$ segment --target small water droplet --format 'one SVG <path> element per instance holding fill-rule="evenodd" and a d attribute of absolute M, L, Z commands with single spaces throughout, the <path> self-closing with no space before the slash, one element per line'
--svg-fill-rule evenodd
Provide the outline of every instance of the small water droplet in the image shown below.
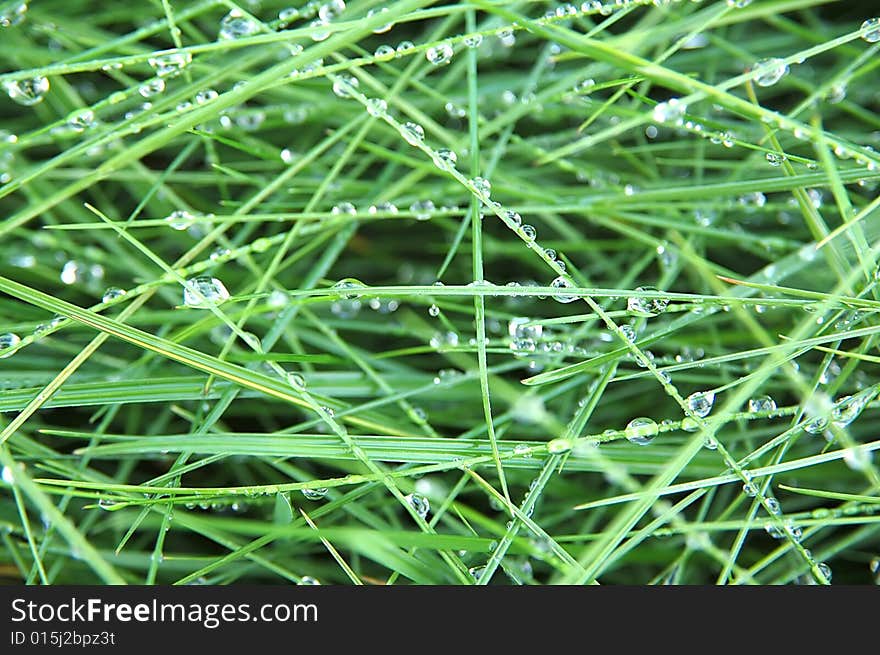
<path fill-rule="evenodd" d="M 335 95 L 341 98 L 350 98 L 359 87 L 359 81 L 356 77 L 349 75 L 343 75 L 336 78 L 333 82 L 332 89 Z"/>
<path fill-rule="evenodd" d="M 187 229 L 195 223 L 196 217 L 188 211 L 184 210 L 175 210 L 168 215 L 164 220 L 169 226 L 175 230 L 182 231 Z"/>
<path fill-rule="evenodd" d="M 547 449 L 550 454 L 563 454 L 570 451 L 572 448 L 572 443 L 569 439 L 563 438 L 556 438 L 547 443 Z"/>
<path fill-rule="evenodd" d="M 768 395 L 760 395 L 749 400 L 748 408 L 750 412 L 768 412 L 775 411 L 777 408 L 776 402 Z"/>
<path fill-rule="evenodd" d="M 187 66 L 192 62 L 192 55 L 188 52 L 180 52 L 178 53 L 171 53 L 150 58 L 148 62 L 158 77 L 169 77 L 177 75 Z"/>

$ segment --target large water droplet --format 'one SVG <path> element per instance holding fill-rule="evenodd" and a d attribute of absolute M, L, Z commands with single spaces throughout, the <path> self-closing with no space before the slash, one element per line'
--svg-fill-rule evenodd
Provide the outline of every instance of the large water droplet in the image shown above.
<path fill-rule="evenodd" d="M 220 27 L 218 34 L 218 39 L 223 40 L 232 40 L 247 37 L 257 33 L 259 29 L 259 24 L 254 20 L 237 9 L 233 9 L 221 20 Z"/>
<path fill-rule="evenodd" d="M 869 43 L 874 43 L 880 41 L 880 17 L 876 17 L 864 21 L 860 28 L 863 32 L 862 39 Z"/>
<path fill-rule="evenodd" d="M 37 77 L 33 78 L 3 82 L 3 86 L 6 92 L 13 101 L 20 105 L 27 106 L 32 106 L 42 102 L 50 87 L 49 80 L 45 77 Z"/>
<path fill-rule="evenodd" d="M 116 299 L 126 295 L 126 290 L 116 287 L 109 287 L 104 293 L 102 297 L 102 302 L 107 303 L 111 302 Z"/>
<path fill-rule="evenodd" d="M 352 96 L 353 92 L 357 90 L 359 86 L 359 81 L 356 77 L 349 75 L 344 75 L 336 78 L 333 83 L 332 88 L 335 95 L 342 98 L 348 98 Z"/>
<path fill-rule="evenodd" d="M 196 220 L 194 215 L 185 210 L 175 210 L 168 215 L 164 220 L 170 227 L 176 230 L 181 231 L 185 230 L 192 226 Z"/>
<path fill-rule="evenodd" d="M 419 494 L 412 493 L 405 496 L 405 499 L 408 503 L 422 519 L 426 518 L 430 509 L 430 502 L 426 497 Z"/>
<path fill-rule="evenodd" d="M 425 135 L 422 126 L 413 122 L 407 122 L 403 124 L 402 129 L 403 135 L 406 141 L 412 145 L 416 146 L 422 143 Z"/>
<path fill-rule="evenodd" d="M 748 408 L 750 412 L 766 412 L 775 411 L 777 408 L 776 402 L 768 395 L 761 395 L 749 400 Z"/>
<path fill-rule="evenodd" d="M 327 495 L 328 489 L 326 488 L 305 488 L 301 490 L 302 495 L 308 500 L 315 501 L 323 499 Z"/>
<path fill-rule="evenodd" d="M 449 63 L 454 55 L 454 51 L 451 44 L 445 42 L 431 47 L 426 50 L 426 59 L 432 64 L 436 66 L 444 65 Z"/>
<path fill-rule="evenodd" d="M 230 294 L 224 285 L 219 279 L 208 276 L 198 276 L 187 280 L 184 289 L 184 297 L 183 302 L 187 307 L 196 308 L 208 308 L 222 303 L 230 298 Z"/>
<path fill-rule="evenodd" d="M 782 77 L 788 73 L 789 68 L 783 59 L 776 58 L 767 58 L 759 61 L 753 65 L 752 69 L 758 73 L 754 80 L 757 85 L 764 87 L 768 87 L 777 83 Z"/>
<path fill-rule="evenodd" d="M 664 312 L 668 305 L 669 299 L 657 296 L 659 297 L 629 297 L 627 303 L 627 308 L 628 312 L 634 315 L 644 317 L 652 317 Z M 634 291 L 642 292 L 649 291 L 647 292 L 659 291 L 655 288 L 650 286 L 639 286 Z"/>
<path fill-rule="evenodd" d="M 8 357 L 12 355 L 11 349 L 18 345 L 21 340 L 19 336 L 13 333 L 4 333 L 0 335 L 0 359 Z"/>
<path fill-rule="evenodd" d="M 688 407 L 697 417 L 702 418 L 708 416 L 712 409 L 714 403 L 715 397 L 714 391 L 707 391 L 703 392 L 696 392 L 687 397 L 686 403 Z"/>
<path fill-rule="evenodd" d="M 516 339 L 530 339 L 537 340 L 541 338 L 543 331 L 543 326 L 539 324 L 528 326 L 524 325 L 533 319 L 525 317 L 515 317 L 508 322 L 508 333 L 511 338 Z"/>
<path fill-rule="evenodd" d="M 658 425 L 653 419 L 646 417 L 640 417 L 632 420 L 628 423 L 624 431 L 624 435 L 628 441 L 634 444 L 641 445 L 647 445 L 651 443 L 658 433 Z"/>
<path fill-rule="evenodd" d="M 566 275 L 560 275 L 551 282 L 550 286 L 555 289 L 563 289 L 572 288 L 576 286 L 570 277 Z M 558 302 L 563 303 L 570 303 L 577 300 L 579 296 L 564 294 L 555 294 L 551 297 Z"/>
<path fill-rule="evenodd" d="M 686 105 L 676 98 L 672 98 L 667 101 L 658 103 L 654 108 L 652 114 L 654 121 L 660 123 L 672 122 L 675 123 L 681 121 L 683 116 L 687 109 Z"/>
<path fill-rule="evenodd" d="M 148 60 L 149 64 L 154 70 L 157 76 L 162 77 L 169 77 L 177 75 L 187 66 L 192 62 L 192 55 L 187 52 L 179 52 L 153 57 Z"/>

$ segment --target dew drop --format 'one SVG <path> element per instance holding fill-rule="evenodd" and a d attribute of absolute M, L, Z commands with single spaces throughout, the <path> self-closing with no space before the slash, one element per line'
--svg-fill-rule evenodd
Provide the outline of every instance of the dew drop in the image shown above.
<path fill-rule="evenodd" d="M 328 492 L 328 488 L 303 488 L 301 491 L 302 495 L 308 500 L 313 501 L 317 501 L 325 498 Z"/>
<path fill-rule="evenodd" d="M 777 408 L 776 402 L 768 395 L 760 395 L 749 400 L 748 408 L 750 412 L 768 412 L 775 411 Z"/>
<path fill-rule="evenodd" d="M 634 297 L 628 297 L 627 304 L 627 309 L 630 314 L 642 317 L 651 317 L 659 315 L 665 311 L 669 302 L 668 298 L 658 297 Z M 654 292 L 658 291 L 656 288 L 648 286 L 636 287 L 635 291 L 642 292 Z"/>
<path fill-rule="evenodd" d="M 550 286 L 555 289 L 563 289 L 575 287 L 574 283 L 570 277 L 566 275 L 560 275 L 551 282 Z M 560 294 L 555 294 L 551 297 L 558 302 L 563 303 L 570 303 L 577 300 L 578 296 L 574 295 Z"/>
<path fill-rule="evenodd" d="M 677 98 L 672 98 L 667 101 L 658 103 L 654 108 L 652 114 L 654 121 L 660 123 L 672 122 L 677 123 L 681 121 L 683 116 L 687 110 L 687 106 Z"/>
<path fill-rule="evenodd" d="M 187 66 L 192 62 L 192 55 L 187 52 L 181 52 L 179 53 L 172 53 L 151 58 L 147 61 L 158 77 L 170 77 L 178 74 Z"/>
<path fill-rule="evenodd" d="M 395 56 L 396 52 L 394 47 L 387 44 L 380 44 L 373 53 L 375 58 L 384 60 L 393 58 Z"/>
<path fill-rule="evenodd" d="M 36 77 L 32 78 L 4 82 L 3 86 L 10 99 L 22 106 L 32 106 L 42 102 L 50 87 L 49 80 L 45 77 Z"/>
<path fill-rule="evenodd" d="M 348 98 L 352 97 L 354 91 L 358 89 L 359 85 L 359 81 L 356 77 L 348 75 L 336 77 L 333 83 L 332 89 L 335 95 L 341 98 Z"/>
<path fill-rule="evenodd" d="M 410 206 L 409 209 L 413 214 L 416 220 L 423 221 L 429 220 L 432 216 L 436 208 L 434 204 L 431 200 L 421 200 L 413 202 Z"/>
<path fill-rule="evenodd" d="M 104 293 L 102 297 L 102 303 L 109 303 L 125 295 L 126 295 L 126 290 L 116 287 L 109 287 Z"/>
<path fill-rule="evenodd" d="M 445 42 L 428 48 L 425 53 L 426 58 L 428 62 L 435 66 L 440 66 L 448 64 L 451 60 L 454 54 L 453 48 L 451 44 Z"/>
<path fill-rule="evenodd" d="M 185 210 L 175 210 L 164 219 L 167 224 L 172 228 L 179 231 L 186 230 L 194 224 L 196 219 L 194 215 Z"/>
<path fill-rule="evenodd" d="M 880 17 L 876 17 L 864 21 L 860 28 L 863 33 L 862 35 L 862 39 L 869 43 L 874 43 L 880 41 Z"/>
<path fill-rule="evenodd" d="M 27 13 L 28 7 L 28 0 L 20 2 L 12 2 L 4 5 L 0 10 L 0 28 L 8 28 L 20 24 L 24 19 Z"/>
<path fill-rule="evenodd" d="M 232 9 L 221 21 L 218 36 L 218 40 L 232 40 L 247 37 L 257 33 L 259 26 L 257 22 L 236 9 Z"/>
<path fill-rule="evenodd" d="M 572 443 L 569 439 L 563 438 L 556 438 L 547 443 L 547 449 L 550 454 L 563 454 L 570 451 L 572 448 Z"/>
<path fill-rule="evenodd" d="M 766 58 L 759 61 L 753 65 L 752 70 L 759 72 L 754 79 L 755 83 L 762 87 L 768 87 L 774 85 L 784 76 L 788 73 L 789 68 L 783 59 L 776 58 Z"/>
<path fill-rule="evenodd" d="M 711 411 L 714 404 L 715 396 L 714 391 L 706 391 L 704 392 L 696 392 L 687 397 L 686 403 L 690 411 L 699 418 L 705 418 Z"/>
<path fill-rule="evenodd" d="M 386 115 L 388 106 L 386 100 L 379 98 L 369 98 L 366 103 L 366 107 L 368 114 L 374 117 L 381 117 Z"/>
<path fill-rule="evenodd" d="M 230 294 L 224 285 L 219 279 L 208 276 L 198 276 L 187 280 L 184 290 L 184 295 L 183 304 L 188 307 L 195 308 L 208 308 L 222 303 L 230 298 Z"/>
<path fill-rule="evenodd" d="M 478 48 L 482 44 L 483 40 L 482 34 L 470 34 L 464 37 L 463 42 L 467 48 Z"/>
<path fill-rule="evenodd" d="M 457 162 L 457 155 L 454 151 L 444 148 L 440 148 L 433 153 L 433 161 L 437 167 L 447 171 L 454 169 Z"/>
<path fill-rule="evenodd" d="M 21 340 L 19 336 L 13 333 L 4 333 L 0 335 L 0 359 L 6 358 L 12 355 L 11 349 L 17 346 Z"/>
<path fill-rule="evenodd" d="M 646 417 L 640 417 L 632 420 L 628 423 L 624 431 L 624 435 L 628 441 L 634 444 L 643 446 L 650 444 L 658 433 L 658 426 L 653 419 Z"/>
<path fill-rule="evenodd" d="M 406 141 L 411 145 L 416 146 L 422 143 L 425 135 L 424 130 L 421 125 L 413 122 L 407 122 L 403 124 L 402 129 L 403 135 Z"/>
<path fill-rule="evenodd" d="M 418 494 L 412 493 L 405 496 L 405 500 L 422 519 L 426 518 L 430 510 L 430 502 L 425 496 Z"/>

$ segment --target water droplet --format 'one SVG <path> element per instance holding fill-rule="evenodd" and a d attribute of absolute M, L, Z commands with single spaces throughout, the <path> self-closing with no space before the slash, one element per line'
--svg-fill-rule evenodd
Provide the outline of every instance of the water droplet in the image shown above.
<path fill-rule="evenodd" d="M 508 324 L 508 333 L 511 338 L 516 339 L 532 339 L 537 340 L 541 338 L 543 331 L 543 326 L 539 324 L 528 326 L 524 325 L 532 320 L 526 317 L 517 317 L 510 320 Z"/>
<path fill-rule="evenodd" d="M 739 197 L 738 200 L 739 205 L 749 208 L 762 208 L 766 203 L 766 196 L 761 192 L 752 192 Z"/>
<path fill-rule="evenodd" d="M 19 336 L 13 333 L 4 333 L 0 335 L 0 359 L 6 358 L 12 355 L 11 349 L 17 346 L 21 340 Z"/>
<path fill-rule="evenodd" d="M 395 56 L 396 52 L 394 47 L 387 44 L 380 44 L 374 52 L 374 57 L 378 59 L 382 59 L 384 60 L 393 58 Z"/>
<path fill-rule="evenodd" d="M 783 59 L 776 58 L 766 58 L 759 61 L 753 65 L 752 70 L 759 72 L 754 80 L 757 85 L 764 87 L 768 87 L 777 83 L 782 77 L 788 73 L 789 68 Z"/>
<path fill-rule="evenodd" d="M 758 492 L 758 488 L 756 484 L 750 481 L 743 485 L 743 493 L 748 497 L 752 498 L 756 496 Z"/>
<path fill-rule="evenodd" d="M 373 33 L 378 34 L 384 33 L 389 31 L 394 27 L 394 22 L 389 22 L 372 29 Z M 367 19 L 375 15 L 387 13 L 390 10 L 386 7 L 382 7 L 378 9 L 373 9 L 369 10 L 367 14 Z"/>
<path fill-rule="evenodd" d="M 298 585 L 315 586 L 320 586 L 321 584 L 319 580 L 311 576 L 301 576 Z"/>
<path fill-rule="evenodd" d="M 4 5 L 0 10 L 0 27 L 5 28 L 11 27 L 20 24 L 25 18 L 28 8 L 28 2 L 26 0 L 21 2 L 14 2 Z"/>
<path fill-rule="evenodd" d="M 430 502 L 426 497 L 419 494 L 412 493 L 405 496 L 405 499 L 408 503 L 422 519 L 426 518 L 430 510 Z"/>
<path fill-rule="evenodd" d="M 35 77 L 33 78 L 3 82 L 3 86 L 10 99 L 20 105 L 27 106 L 32 106 L 42 102 L 46 93 L 49 91 L 50 85 L 49 80 L 45 77 Z"/>
<path fill-rule="evenodd" d="M 630 314 L 642 317 L 653 317 L 664 312 L 669 304 L 669 299 L 657 296 L 659 297 L 629 297 L 627 301 L 627 309 Z M 635 291 L 640 292 L 653 292 L 658 291 L 656 288 L 648 286 L 636 287 Z"/>
<path fill-rule="evenodd" d="M 482 34 L 470 34 L 464 37 L 463 42 L 467 48 L 478 48 L 482 44 L 483 40 Z"/>
<path fill-rule="evenodd" d="M 706 391 L 704 392 L 696 392 L 687 397 L 686 403 L 691 412 L 699 418 L 705 418 L 711 411 L 714 403 L 715 397 L 714 391 Z"/>
<path fill-rule="evenodd" d="M 104 293 L 102 297 L 102 302 L 107 303 L 111 302 L 116 299 L 126 295 L 126 290 L 116 287 L 109 287 Z"/>
<path fill-rule="evenodd" d="M 183 304 L 188 307 L 195 308 L 208 308 L 215 305 L 219 305 L 230 298 L 229 292 L 219 279 L 208 276 L 198 276 L 187 280 L 184 290 L 184 295 Z"/>
<path fill-rule="evenodd" d="M 677 123 L 681 121 L 683 116 L 687 110 L 687 106 L 677 98 L 672 98 L 666 101 L 658 103 L 654 108 L 652 114 L 654 121 L 660 123 L 672 122 Z"/>
<path fill-rule="evenodd" d="M 307 500 L 314 501 L 320 500 L 327 496 L 328 490 L 327 488 L 303 488 L 301 491 L 302 494 Z"/>
<path fill-rule="evenodd" d="M 196 220 L 196 216 L 185 210 L 175 210 L 164 219 L 167 224 L 174 229 L 180 231 L 186 230 L 193 225 Z"/>
<path fill-rule="evenodd" d="M 765 154 L 765 158 L 769 165 L 776 167 L 780 166 L 786 159 L 785 155 L 781 155 L 773 152 L 769 152 Z"/>
<path fill-rule="evenodd" d="M 551 282 L 550 286 L 555 289 L 562 289 L 571 288 L 576 286 L 570 277 L 565 275 L 560 275 Z M 551 297 L 558 302 L 563 303 L 570 303 L 577 300 L 578 296 L 574 295 L 560 294 L 555 294 Z"/>
<path fill-rule="evenodd" d="M 751 412 L 766 412 L 775 411 L 777 408 L 776 402 L 768 395 L 761 395 L 749 400 L 748 409 Z"/>
<path fill-rule="evenodd" d="M 832 570 L 830 566 L 826 563 L 822 562 L 817 565 L 817 568 L 822 575 L 826 580 L 826 581 L 830 582 L 832 577 Z"/>
<path fill-rule="evenodd" d="M 413 42 L 408 40 L 405 40 L 400 42 L 397 46 L 396 51 L 398 56 L 409 53 L 415 49 L 415 46 Z"/>
<path fill-rule="evenodd" d="M 247 37 L 257 33 L 259 29 L 259 24 L 254 20 L 237 9 L 232 9 L 221 21 L 218 36 L 218 40 L 232 40 Z"/>
<path fill-rule="evenodd" d="M 89 128 L 96 126 L 97 122 L 93 111 L 89 109 L 82 109 L 74 112 L 67 118 L 67 126 L 74 132 L 80 133 Z"/>
<path fill-rule="evenodd" d="M 409 209 L 417 220 L 422 221 L 429 220 L 436 208 L 434 204 L 431 200 L 414 201 L 410 206 Z"/>
<path fill-rule="evenodd" d="M 298 390 L 302 390 L 306 387 L 306 383 L 304 378 L 299 374 L 295 372 L 287 373 L 287 381 L 294 389 Z"/>
<path fill-rule="evenodd" d="M 388 107 L 387 103 L 384 99 L 378 98 L 369 98 L 366 103 L 366 107 L 368 114 L 374 117 L 381 117 L 386 115 Z"/>
<path fill-rule="evenodd" d="M 157 76 L 162 77 L 168 77 L 177 75 L 187 66 L 192 62 L 192 55 L 188 52 L 179 52 L 153 57 L 148 60 L 149 64 L 154 70 Z"/>
<path fill-rule="evenodd" d="M 781 512 L 781 506 L 779 502 L 776 498 L 772 497 L 766 497 L 766 506 L 769 512 L 774 515 L 779 515 Z"/>
<path fill-rule="evenodd" d="M 436 304 L 432 304 L 428 309 L 428 313 L 430 316 L 435 317 L 439 316 L 440 312 L 439 308 Z"/>
<path fill-rule="evenodd" d="M 457 156 L 454 151 L 444 148 L 440 148 L 433 153 L 433 160 L 436 166 L 444 170 L 453 170 L 457 162 Z"/>
<path fill-rule="evenodd" d="M 445 42 L 428 48 L 425 53 L 427 61 L 435 66 L 439 66 L 447 64 L 450 62 L 454 54 L 454 50 L 451 44 Z"/>
<path fill-rule="evenodd" d="M 342 75 L 334 79 L 332 89 L 335 95 L 341 98 L 347 98 L 352 97 L 354 91 L 356 91 L 359 87 L 359 81 L 356 77 L 349 75 Z"/>
<path fill-rule="evenodd" d="M 831 421 L 838 427 L 845 427 L 852 423 L 862 412 L 868 404 L 878 394 L 878 388 L 874 387 L 869 388 L 852 396 L 847 396 L 836 401 L 833 406 L 831 413 Z"/>
<path fill-rule="evenodd" d="M 862 35 L 862 39 L 869 43 L 874 43 L 880 41 L 880 17 L 876 17 L 864 21 L 860 28 L 863 33 Z"/>
<path fill-rule="evenodd" d="M 523 235 L 528 242 L 532 242 L 536 239 L 537 233 L 536 228 L 528 224 L 521 225 L 521 230 Z"/>
<path fill-rule="evenodd" d="M 368 214 L 374 215 L 379 213 L 396 214 L 398 213 L 398 209 L 393 203 L 387 202 L 382 202 L 375 205 L 371 205 L 368 210 Z"/>
<path fill-rule="evenodd" d="M 406 141 L 411 145 L 416 146 L 422 143 L 425 135 L 424 130 L 421 125 L 413 122 L 407 122 L 403 124 L 402 129 L 403 135 Z"/>
<path fill-rule="evenodd" d="M 569 439 L 563 438 L 556 438 L 547 443 L 547 449 L 550 454 L 563 454 L 570 451 L 572 448 L 572 443 Z"/>
<path fill-rule="evenodd" d="M 518 444 L 514 446 L 513 451 L 514 455 L 527 458 L 532 456 L 531 448 L 526 444 Z"/>
<path fill-rule="evenodd" d="M 640 417 L 632 420 L 628 423 L 624 431 L 624 435 L 631 443 L 644 446 L 650 444 L 658 433 L 658 426 L 653 419 L 646 417 Z"/>
<path fill-rule="evenodd" d="M 739 8 L 743 8 L 751 4 L 752 0 L 727 0 L 727 5 L 732 7 Z"/>
<path fill-rule="evenodd" d="M 482 177 L 476 177 L 470 180 L 470 184 L 479 195 L 488 198 L 491 192 L 491 183 L 486 179 Z"/>
<path fill-rule="evenodd" d="M 346 319 L 352 318 L 358 314 L 362 305 L 360 298 L 361 293 L 343 293 L 339 299 L 332 302 L 330 308 L 331 313 L 340 318 Z M 333 289 L 340 290 L 356 290 L 366 288 L 363 283 L 353 278 L 346 278 L 334 284 Z"/>
<path fill-rule="evenodd" d="M 357 214 L 357 209 L 352 203 L 348 202 L 344 202 L 334 206 L 331 210 L 331 215 L 349 215 L 353 216 Z"/>
<path fill-rule="evenodd" d="M 203 105 L 217 98 L 219 94 L 215 90 L 211 89 L 207 89 L 197 93 L 194 98 L 197 105 Z"/>
<path fill-rule="evenodd" d="M 483 575 L 486 569 L 486 566 L 476 566 L 468 569 L 469 575 L 477 582 Z"/>

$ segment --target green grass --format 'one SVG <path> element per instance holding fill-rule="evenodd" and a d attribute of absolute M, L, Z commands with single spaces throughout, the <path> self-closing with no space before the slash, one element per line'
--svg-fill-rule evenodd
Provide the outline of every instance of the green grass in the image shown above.
<path fill-rule="evenodd" d="M 158 0 L 127 5 L 45 0 L 18 14 L 19 2 L 0 2 L 0 67 L 0 86 L 20 96 L 25 85 L 49 86 L 31 100 L 0 97 L 0 509 L 0 579 L 16 583 L 629 584 L 874 584 L 880 575 L 880 473 L 873 460 L 880 410 L 880 211 L 879 28 L 857 3 L 810 0 L 597 3 L 352 1 L 326 24 L 313 22 L 332 7 L 260 2 Z M 187 281 L 200 275 L 219 280 L 230 294 L 183 301 Z M 788 71 L 768 85 L 770 68 Z"/>

